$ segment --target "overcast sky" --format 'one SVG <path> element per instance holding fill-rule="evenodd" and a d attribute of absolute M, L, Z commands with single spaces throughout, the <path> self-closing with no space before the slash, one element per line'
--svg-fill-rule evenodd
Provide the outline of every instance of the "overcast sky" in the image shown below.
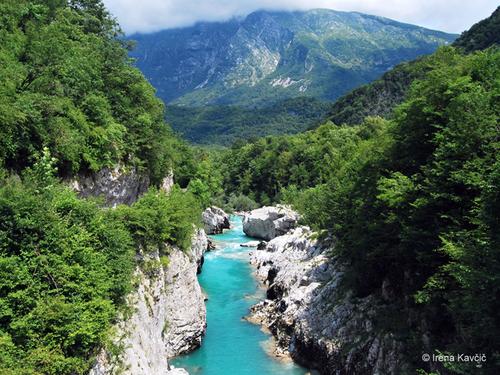
<path fill-rule="evenodd" d="M 498 0 L 103 0 L 111 12 L 118 20 L 126 33 L 158 31 L 162 29 L 192 25 L 198 21 L 212 21 L 225 20 L 235 16 L 248 14 L 259 9 L 288 10 L 302 10 L 316 8 L 327 8 L 346 11 L 355 11 L 387 17 L 400 21 L 449 32 L 459 33 L 467 29 L 473 24 L 491 14 L 498 5 Z"/>

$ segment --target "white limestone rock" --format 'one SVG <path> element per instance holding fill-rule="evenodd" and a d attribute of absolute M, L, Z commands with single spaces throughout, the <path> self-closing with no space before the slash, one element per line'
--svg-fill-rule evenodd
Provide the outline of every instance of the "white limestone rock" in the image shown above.
<path fill-rule="evenodd" d="M 169 367 L 168 358 L 193 350 L 199 346 L 206 329 L 206 311 L 203 294 L 197 279 L 197 272 L 208 242 L 206 235 L 203 230 L 197 230 L 193 238 L 191 249 L 186 253 L 175 247 L 170 248 L 168 266 L 161 265 L 159 252 L 138 255 L 138 264 L 134 276 L 138 283 L 137 288 L 126 298 L 133 314 L 120 320 L 116 327 L 115 344 L 123 348 L 118 358 L 113 358 L 104 348 L 100 353 L 89 375 L 184 375 L 189 374 L 183 369 Z"/>
<path fill-rule="evenodd" d="M 210 240 L 203 229 L 199 228 L 196 228 L 193 237 L 191 248 L 191 256 L 197 266 L 197 274 L 201 273 L 201 271 L 204 261 L 204 256 L 205 252 L 213 249 L 213 244 L 211 244 Z"/>
<path fill-rule="evenodd" d="M 170 170 L 168 174 L 163 178 L 161 183 L 160 186 L 160 190 L 166 193 L 169 193 L 172 189 L 174 185 L 174 175 L 172 170 Z"/>
<path fill-rule="evenodd" d="M 407 369 L 401 357 L 402 345 L 392 335 L 375 331 L 374 327 L 379 308 L 385 304 L 374 294 L 364 298 L 354 298 L 350 292 L 338 289 L 343 276 L 343 267 L 330 253 L 333 248 L 333 240 L 317 241 L 308 227 L 298 227 L 287 234 L 275 238 L 268 243 L 266 249 L 253 251 L 251 255 L 251 263 L 255 265 L 257 277 L 267 286 L 267 299 L 253 306 L 249 320 L 266 326 L 276 338 L 276 355 L 289 354 L 296 360 L 319 370 L 321 374 L 361 373 L 365 374 L 393 374 L 406 373 Z"/>
<path fill-rule="evenodd" d="M 254 210 L 249 213 L 245 214 L 243 221 L 243 230 L 245 234 L 251 237 L 267 240 L 283 235 L 296 226 L 300 216 L 294 211 L 288 207 L 283 205 L 278 205 L 276 206 L 267 206 Z"/>
<path fill-rule="evenodd" d="M 86 175 L 80 175 L 69 182 L 70 187 L 82 197 L 103 197 L 106 206 L 114 207 L 120 204 L 131 204 L 135 202 L 139 196 L 146 192 L 150 184 L 149 177 L 139 173 L 133 168 L 129 170 L 121 166 L 117 166 L 114 168 L 104 168 L 98 172 Z"/>
<path fill-rule="evenodd" d="M 164 279 L 165 285 L 166 312 L 163 338 L 166 344 L 167 356 L 170 358 L 190 351 L 200 346 L 202 338 L 206 329 L 206 310 L 204 301 L 205 299 L 197 279 L 198 266 L 198 262 L 196 258 L 191 259 L 182 252 L 176 251 L 170 254 L 170 264 L 166 270 Z"/>
<path fill-rule="evenodd" d="M 218 234 L 223 232 L 223 229 L 230 229 L 229 215 L 225 213 L 222 209 L 217 207 L 213 206 L 206 209 L 202 214 L 202 220 L 204 224 L 204 229 L 207 234 Z"/>

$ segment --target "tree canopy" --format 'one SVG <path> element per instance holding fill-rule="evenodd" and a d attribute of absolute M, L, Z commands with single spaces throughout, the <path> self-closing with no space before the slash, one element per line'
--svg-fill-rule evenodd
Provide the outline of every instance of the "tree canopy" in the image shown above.
<path fill-rule="evenodd" d="M 339 127 L 327 125 L 301 135 L 260 140 L 231 150 L 228 165 L 229 175 L 235 180 L 229 190 L 247 194 L 264 203 L 280 199 L 293 204 L 303 215 L 303 220 L 317 229 L 326 229 L 337 238 L 336 254 L 346 265 L 346 286 L 359 297 L 380 293 L 384 283 L 394 288 L 395 302 L 402 311 L 403 334 L 417 354 L 422 348 L 419 339 L 423 333 L 430 337 L 432 347 L 445 353 L 484 352 L 489 360 L 484 371 L 498 367 L 498 337 L 500 326 L 498 315 L 500 291 L 499 183 L 500 52 L 495 48 L 465 56 L 454 48 L 445 47 L 427 59 L 428 72 L 410 86 L 407 98 L 396 110 L 391 121 L 369 117 L 358 127 Z M 451 370 L 466 374 L 473 369 L 462 363 Z M 426 321 L 426 330 L 422 331 L 419 321 Z"/>

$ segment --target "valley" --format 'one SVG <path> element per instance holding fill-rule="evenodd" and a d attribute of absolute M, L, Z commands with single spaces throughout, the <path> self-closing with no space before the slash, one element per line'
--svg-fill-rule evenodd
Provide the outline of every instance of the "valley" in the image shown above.
<path fill-rule="evenodd" d="M 259 11 L 217 22 L 204 22 L 147 34 L 123 35 L 118 21 L 100 0 L 7 0 L 0 2 L 0 369 L 1 375 L 42 375 L 377 374 L 400 375 L 497 374 L 499 369 L 500 218 L 500 8 L 460 35 L 448 34 L 361 13 L 319 9 L 304 11 Z M 445 358 L 477 358 L 481 361 L 450 362 Z M 138 40 L 131 52 L 130 39 Z"/>

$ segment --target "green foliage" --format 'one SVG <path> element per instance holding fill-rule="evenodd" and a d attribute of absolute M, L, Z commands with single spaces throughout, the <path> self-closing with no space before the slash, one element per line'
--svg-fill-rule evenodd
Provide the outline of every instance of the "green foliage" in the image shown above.
<path fill-rule="evenodd" d="M 95 202 L 79 199 L 74 192 L 60 185 L 54 177 L 53 159 L 47 149 L 31 170 L 27 170 L 23 183 L 17 178 L 4 179 L 0 187 L 0 289 L 0 373 L 13 373 L 22 370 L 24 374 L 83 374 L 87 373 L 96 349 L 109 340 L 110 327 L 117 315 L 117 309 L 124 306 L 124 297 L 131 289 L 135 250 L 139 248 L 146 252 L 160 249 L 160 261 L 143 262 L 143 271 L 153 276 L 158 268 L 168 266 L 168 244 L 187 249 L 190 245 L 195 223 L 199 220 L 201 210 L 195 197 L 176 188 L 167 194 L 152 188 L 132 206 L 119 206 L 115 210 L 103 209 Z"/>
<path fill-rule="evenodd" d="M 229 196 L 225 205 L 225 207 L 230 211 L 250 211 L 258 208 L 258 204 L 253 200 L 247 196 L 242 194 L 235 195 L 237 194 L 232 193 Z"/>
<path fill-rule="evenodd" d="M 491 16 L 486 19 L 479 22 L 466 31 L 454 42 L 454 46 L 462 49 L 466 52 L 472 52 L 478 50 L 483 50 L 492 46 L 496 45 L 496 46 L 500 45 L 500 7 L 498 6 Z"/>
<path fill-rule="evenodd" d="M 242 106 L 209 106 L 199 107 L 169 106 L 166 111 L 166 119 L 183 138 L 198 144 L 216 144 L 229 146 L 236 141 L 254 139 L 269 135 L 294 134 L 314 126 L 323 121 L 330 105 L 316 99 L 306 97 L 283 100 L 261 108 L 249 108 Z"/>
<path fill-rule="evenodd" d="M 187 189 L 190 192 L 195 196 L 203 208 L 207 207 L 214 203 L 214 200 L 221 195 L 223 191 L 222 186 L 223 179 L 220 168 L 217 164 L 218 160 L 214 159 L 213 155 L 202 153 L 198 153 L 198 161 L 188 184 Z"/>
<path fill-rule="evenodd" d="M 57 162 L 57 159 L 51 156 L 50 150 L 48 148 L 44 147 L 42 155 L 39 158 L 37 162 L 35 162 L 32 168 L 25 171 L 25 175 L 29 178 L 32 183 L 39 186 L 43 189 L 50 189 L 53 185 L 57 183 L 55 176 L 57 172 L 57 167 L 54 166 Z"/>
<path fill-rule="evenodd" d="M 223 156 L 225 162 L 223 166 L 225 180 L 223 184 L 228 194 L 243 194 L 261 204 L 267 204 L 281 200 L 284 192 L 288 201 L 292 200 L 291 191 L 294 186 L 297 191 L 316 186 L 326 182 L 343 165 L 345 161 L 357 148 L 358 143 L 370 133 L 376 130 L 384 120 L 373 118 L 369 118 L 364 126 L 356 127 L 338 127 L 331 124 L 324 125 L 315 130 L 292 136 L 272 137 L 267 137 L 239 147 L 236 145 Z"/>
<path fill-rule="evenodd" d="M 433 56 L 429 56 L 398 65 L 373 82 L 355 89 L 335 101 L 327 117 L 336 124 L 348 124 L 353 125 L 361 123 L 366 116 L 374 116 L 391 117 L 396 106 L 403 102 L 413 81 L 424 78 L 426 74 L 433 66 Z M 483 50 L 499 44 L 500 26 L 500 11 L 498 8 L 490 17 L 474 25 L 470 30 L 465 32 L 452 44 L 468 53 L 478 50 Z"/>
<path fill-rule="evenodd" d="M 138 70 L 131 65 L 124 43 L 116 38 L 121 32 L 100 1 L 46 1 L 8 0 L 0 4 L 0 96 L 0 164 L 9 169 L 19 171 L 33 164 L 34 155 L 47 146 L 58 160 L 59 175 L 66 176 L 82 171 L 96 171 L 106 166 L 113 166 L 118 163 L 131 164 L 146 169 L 156 183 L 173 167 L 173 151 L 178 143 L 163 119 L 163 105 L 154 95 L 154 91 Z"/>
<path fill-rule="evenodd" d="M 404 63 L 397 66 L 372 83 L 357 88 L 335 101 L 329 112 L 328 119 L 334 123 L 354 125 L 361 123 L 366 116 L 375 116 L 390 117 L 395 107 L 403 101 L 409 87 L 414 80 L 425 75 L 426 62 L 428 58 L 425 57 L 408 63 Z"/>
<path fill-rule="evenodd" d="M 357 164 L 354 174 L 339 175 L 340 180 L 331 179 L 323 188 L 318 206 L 332 215 L 327 227 L 333 230 L 339 240 L 338 251 L 350 265 L 352 285 L 360 296 L 376 292 L 387 278 L 395 288 L 402 304 L 420 312 L 427 323 L 435 347 L 452 352 L 486 353 L 490 361 L 487 366 L 492 369 L 497 365 L 498 353 L 495 344 L 500 328 L 496 312 L 499 307 L 496 296 L 500 291 L 500 260 L 498 230 L 498 206 L 499 144 L 498 131 L 500 83 L 500 52 L 492 50 L 464 57 L 452 49 L 441 49 L 432 59 L 433 68 L 423 79 L 414 83 L 405 102 L 397 110 L 393 124 L 383 136 L 390 142 L 375 138 L 365 152 L 371 156 L 360 163 L 354 158 L 349 164 Z M 418 304 L 414 305 L 405 298 L 413 294 Z M 459 363 L 462 373 L 468 373 L 467 365 Z"/>
<path fill-rule="evenodd" d="M 432 348 L 451 353 L 485 353 L 488 359 L 480 371 L 487 373 L 499 366 L 498 338 L 500 327 L 498 318 L 500 287 L 500 189 L 500 142 L 498 125 L 500 116 L 500 51 L 492 49 L 465 56 L 448 46 L 425 60 L 425 73 L 409 89 L 407 99 L 397 109 L 391 121 L 368 117 L 360 127 L 337 127 L 330 124 L 300 135 L 264 139 L 229 150 L 225 185 L 229 190 L 253 196 L 261 203 L 271 200 L 283 200 L 293 204 L 303 215 L 303 221 L 317 229 L 328 229 L 337 239 L 335 256 L 346 264 L 345 283 L 359 297 L 380 293 L 383 282 L 388 281 L 395 295 L 390 304 L 402 312 L 403 340 L 417 353 L 422 352 L 421 337 L 427 334 Z M 458 363 L 442 372 L 469 373 L 477 370 L 464 363 Z M 416 322 L 425 321 L 425 332 Z M 393 330 L 390 324 L 378 329 Z"/>
<path fill-rule="evenodd" d="M 152 189 L 132 207 L 119 207 L 115 210 L 102 208 L 98 202 L 80 199 L 71 191 L 59 183 L 58 178 L 120 165 L 137 168 L 157 184 L 172 168 L 188 184 L 198 163 L 189 147 L 175 137 L 163 120 L 163 105 L 154 95 L 154 91 L 127 56 L 127 45 L 119 39 L 121 33 L 114 19 L 110 17 L 100 0 L 6 0 L 0 2 L 0 368 L 0 374 L 59 375 L 87 374 L 97 352 L 103 345 L 113 352 L 121 349 L 112 343 L 112 328 L 119 310 L 126 313 L 125 296 L 131 291 L 136 250 L 162 250 L 158 267 L 168 267 L 168 243 L 186 249 L 190 244 L 193 226 L 200 214 L 199 201 L 191 194 L 175 189 L 169 195 Z"/>
<path fill-rule="evenodd" d="M 147 252 L 157 249 L 165 251 L 165 243 L 175 244 L 185 251 L 189 248 L 194 228 L 193 224 L 199 223 L 201 211 L 200 204 L 192 194 L 182 192 L 177 186 L 168 194 L 153 187 L 131 206 L 120 206 L 110 214 L 120 221 L 124 223 L 132 234 L 137 246 Z"/>
<path fill-rule="evenodd" d="M 89 360 L 96 348 L 104 339 L 124 296 L 131 288 L 130 282 L 133 268 L 133 243 L 129 233 L 121 222 L 113 219 L 109 211 L 100 209 L 95 203 L 78 199 L 74 193 L 58 185 L 47 185 L 42 189 L 46 175 L 33 186 L 24 184 L 15 179 L 6 180 L 0 188 L 0 210 L 2 218 L 0 225 L 0 341 L 0 373 L 46 374 L 85 374 L 90 364 Z"/>

